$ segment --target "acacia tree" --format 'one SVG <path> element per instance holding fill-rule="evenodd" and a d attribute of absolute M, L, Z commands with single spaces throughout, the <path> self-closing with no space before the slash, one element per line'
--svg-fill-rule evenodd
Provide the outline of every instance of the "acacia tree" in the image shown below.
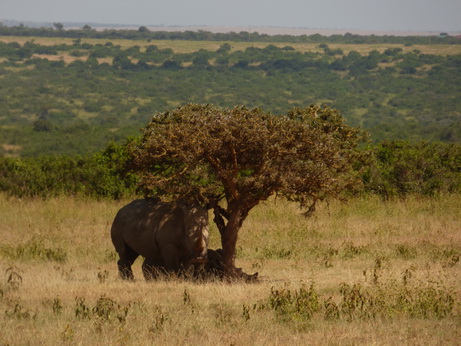
<path fill-rule="evenodd" d="M 237 275 L 235 264 L 235 254 L 238 232 L 251 209 L 274 194 L 299 202 L 302 207 L 309 207 L 309 211 L 313 211 L 316 202 L 329 197 L 338 197 L 345 190 L 358 184 L 357 172 L 351 168 L 360 155 L 356 145 L 365 137 L 361 130 L 346 125 L 338 112 L 327 107 L 294 108 L 285 115 L 275 116 L 258 109 L 249 109 L 241 106 L 230 109 L 220 109 L 210 105 L 189 104 L 169 112 L 156 114 L 144 130 L 142 138 L 132 149 L 132 162 L 141 177 L 143 187 L 148 194 L 191 197 L 208 204 L 214 211 L 214 220 L 221 234 L 224 265 L 229 275 Z"/>

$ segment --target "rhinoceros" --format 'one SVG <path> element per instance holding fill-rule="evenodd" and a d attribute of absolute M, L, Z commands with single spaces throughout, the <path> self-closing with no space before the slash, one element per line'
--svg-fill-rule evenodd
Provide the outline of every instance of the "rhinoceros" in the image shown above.
<path fill-rule="evenodd" d="M 206 262 L 208 242 L 208 210 L 195 202 L 191 203 L 181 200 L 170 202 L 162 202 L 157 199 L 139 199 L 133 201 L 119 210 L 113 222 L 111 230 L 111 238 L 119 257 L 118 268 L 121 278 L 130 280 L 134 279 L 131 267 L 138 256 L 144 256 L 145 260 L 142 267 L 146 280 L 154 277 L 156 270 L 178 273 L 181 269 L 186 269 L 197 264 Z"/>

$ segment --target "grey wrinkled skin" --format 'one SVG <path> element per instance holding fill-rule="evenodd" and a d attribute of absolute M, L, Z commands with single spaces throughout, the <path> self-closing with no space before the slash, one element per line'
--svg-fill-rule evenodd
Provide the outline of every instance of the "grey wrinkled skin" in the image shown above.
<path fill-rule="evenodd" d="M 154 199 L 139 199 L 133 201 L 119 210 L 112 224 L 111 233 L 112 241 L 119 256 L 118 267 L 121 278 L 130 280 L 134 279 L 131 267 L 138 256 L 143 256 L 145 260 L 142 267 L 145 278 L 150 279 L 155 278 L 158 272 L 178 273 L 182 270 L 207 261 L 208 233 L 208 211 L 197 203 L 188 203 L 184 201 L 164 202 Z"/>

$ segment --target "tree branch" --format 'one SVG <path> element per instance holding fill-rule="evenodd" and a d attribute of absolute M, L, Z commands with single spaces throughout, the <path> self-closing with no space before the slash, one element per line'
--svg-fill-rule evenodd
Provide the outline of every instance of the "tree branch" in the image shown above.
<path fill-rule="evenodd" d="M 223 215 L 227 220 L 229 216 L 228 214 L 223 208 L 216 204 L 213 209 L 214 211 L 214 221 L 217 226 L 222 238 L 225 232 L 226 224 L 224 220 Z"/>

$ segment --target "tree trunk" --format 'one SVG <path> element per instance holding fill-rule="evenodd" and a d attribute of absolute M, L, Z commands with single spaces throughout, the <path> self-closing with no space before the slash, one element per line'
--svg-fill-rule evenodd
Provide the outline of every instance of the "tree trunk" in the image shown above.
<path fill-rule="evenodd" d="M 236 247 L 238 236 L 238 232 L 240 228 L 242 221 L 239 216 L 234 214 L 235 215 L 231 215 L 225 228 L 223 234 L 221 234 L 221 238 L 223 253 L 223 261 L 226 271 L 228 275 L 233 276 L 236 274 L 235 257 L 236 259 Z M 240 214 L 239 212 L 235 214 Z"/>
<path fill-rule="evenodd" d="M 223 252 L 223 263 L 226 273 L 230 277 L 238 277 L 242 275 L 242 271 L 237 269 L 235 265 L 236 253 L 236 246 L 238 237 L 238 233 L 250 209 L 241 209 L 237 203 L 235 205 L 228 205 L 227 211 L 216 204 L 214 207 L 214 221 L 216 224 L 221 235 L 221 241 Z M 227 223 L 224 221 L 227 220 Z"/>

